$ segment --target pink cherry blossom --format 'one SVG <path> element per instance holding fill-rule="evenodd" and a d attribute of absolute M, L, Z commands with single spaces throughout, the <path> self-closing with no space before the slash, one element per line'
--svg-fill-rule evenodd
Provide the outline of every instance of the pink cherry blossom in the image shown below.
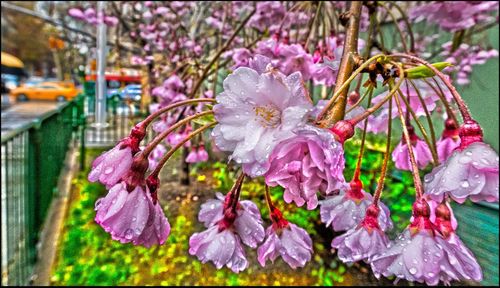
<path fill-rule="evenodd" d="M 276 146 L 269 158 L 270 166 L 269 171 L 265 174 L 266 183 L 270 186 L 275 186 L 279 185 L 285 188 L 284 197 L 285 202 L 289 203 L 294 202 L 300 207 L 307 202 L 307 209 L 311 210 L 315 208 L 318 204 L 317 192 L 326 194 L 330 194 L 344 182 L 343 171 L 345 165 L 342 145 L 334 139 L 333 133 L 327 130 L 310 126 L 304 126 L 303 128 L 296 130 L 297 135 L 289 139 L 282 141 Z"/>
<path fill-rule="evenodd" d="M 198 158 L 198 155 L 195 147 L 191 147 L 191 150 L 185 160 L 186 163 L 195 163 L 200 162 Z"/>
<path fill-rule="evenodd" d="M 233 231 L 228 229 L 220 230 L 219 226 L 215 225 L 202 232 L 193 234 L 189 240 L 189 253 L 196 256 L 203 264 L 211 260 L 218 270 L 225 266 L 226 266 L 234 272 L 238 273 L 248 267 L 248 262 L 246 258 L 245 252 L 240 242 L 240 238 Z"/>
<path fill-rule="evenodd" d="M 468 198 L 472 201 L 476 202 L 481 201 L 498 202 L 499 196 L 499 159 L 497 154 L 489 145 L 482 142 L 475 142 L 462 150 L 455 150 L 451 156 L 443 163 L 435 168 L 428 174 L 424 178 L 424 184 L 426 193 L 432 197 L 436 201 L 440 202 L 445 194 L 449 195 L 455 201 L 462 203 Z"/>
<path fill-rule="evenodd" d="M 354 182 L 349 185 L 345 185 L 339 190 L 339 194 L 332 196 L 328 196 L 323 200 L 320 201 L 320 214 L 321 220 L 327 227 L 331 225 L 334 231 L 345 231 L 355 228 L 365 217 L 366 210 L 372 202 L 372 195 L 361 189 L 360 182 Z M 378 203 L 381 208 L 378 218 L 378 222 L 382 231 L 390 230 L 393 226 L 390 216 L 390 212 L 386 205 L 381 202 Z"/>
<path fill-rule="evenodd" d="M 375 255 L 385 250 L 389 243 L 389 239 L 381 229 L 378 223 L 379 221 L 380 208 L 372 204 L 367 209 L 366 216 L 356 227 L 352 228 L 342 235 L 335 238 L 332 242 L 332 247 L 338 250 L 337 254 L 340 260 L 344 262 L 354 262 L 362 260 L 368 261 Z"/>
<path fill-rule="evenodd" d="M 223 81 L 224 91 L 215 97 L 218 103 L 214 107 L 214 116 L 218 123 L 213 130 L 212 135 L 216 144 L 220 150 L 232 152 L 230 158 L 243 165 L 244 172 L 252 177 L 259 176 L 265 173 L 269 166 L 267 159 L 277 143 L 294 135 L 292 130 L 304 124 L 307 113 L 313 108 L 308 98 L 302 82 L 300 73 L 295 73 L 287 77 L 275 70 L 271 70 L 259 75 L 255 70 L 245 67 L 239 67 Z"/>
<path fill-rule="evenodd" d="M 136 186 L 131 192 L 127 191 L 126 186 L 124 182 L 120 182 L 112 187 L 106 196 L 97 200 L 95 207 L 96 213 L 95 221 L 103 227 L 106 232 L 110 233 L 113 239 L 125 243 L 131 242 L 135 245 L 144 245 L 148 247 L 154 244 L 163 244 L 169 234 L 170 228 L 161 208 L 158 203 L 154 204 L 149 192 L 140 186 Z"/>
<path fill-rule="evenodd" d="M 263 244 L 259 247 L 257 253 L 259 262 L 264 268 L 268 258 L 272 263 L 279 255 L 292 268 L 294 269 L 298 267 L 304 267 L 308 261 L 310 261 L 313 250 L 312 247 L 312 240 L 306 231 L 292 223 L 288 223 L 287 227 L 281 228 L 277 228 L 273 225 L 266 229 L 266 239 Z"/>
<path fill-rule="evenodd" d="M 409 126 L 410 139 L 415 160 L 418 166 L 418 168 L 422 169 L 426 167 L 432 160 L 432 155 L 430 149 L 425 141 L 421 140 L 413 131 L 413 127 Z M 392 158 L 394 162 L 397 169 L 404 170 L 412 171 L 411 164 L 409 154 L 409 150 L 405 139 L 403 136 L 400 142 L 394 149 L 392 154 Z"/>
<path fill-rule="evenodd" d="M 105 152 L 95 159 L 92 164 L 92 168 L 88 176 L 89 182 L 94 182 L 98 181 L 105 185 L 109 189 L 121 180 L 132 166 L 133 155 L 131 146 L 126 141 L 122 141 L 111 150 Z"/>

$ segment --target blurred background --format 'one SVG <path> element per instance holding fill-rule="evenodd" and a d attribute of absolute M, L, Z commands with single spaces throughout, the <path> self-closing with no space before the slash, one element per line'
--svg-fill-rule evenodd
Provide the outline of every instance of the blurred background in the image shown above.
<path fill-rule="evenodd" d="M 305 268 L 294 271 L 280 260 L 265 268 L 259 266 L 254 252 L 249 253 L 251 267 L 238 275 L 226 269 L 217 270 L 210 264 L 202 264 L 187 252 L 189 236 L 202 228 L 195 218 L 200 204 L 213 197 L 215 191 L 227 191 L 233 182 L 234 168 L 222 161 L 214 161 L 192 165 L 187 174 L 189 186 L 179 184 L 179 177 L 185 177 L 180 155 L 163 171 L 160 197 L 173 230 L 166 245 L 149 249 L 114 242 L 93 220 L 95 200 L 105 193 L 104 186 L 86 181 L 92 160 L 129 133 L 131 127 L 147 114 L 150 101 L 149 87 L 152 76 L 146 65 L 130 64 L 135 44 L 121 36 L 120 26 L 108 27 L 105 76 L 107 127 L 101 129 L 92 124 L 96 122 L 97 29 L 69 16 L 68 9 L 80 5 L 80 1 L 2 1 L 1 22 L 1 62 L 2 104 L 1 108 L 2 162 L 2 240 L 2 285 L 294 285 L 392 285 L 392 281 L 375 279 L 366 264 L 344 265 L 330 249 L 331 239 L 336 235 L 319 221 L 318 211 L 309 211 L 281 202 L 289 220 L 306 229 L 313 236 L 315 257 Z M 498 204 L 468 204 L 453 207 L 459 223 L 459 235 L 477 257 L 484 273 L 483 285 L 498 285 Z M 497 57 L 474 69 L 470 85 L 458 87 L 473 114 L 484 129 L 485 141 L 499 151 L 499 61 Z M 393 232 L 401 231 L 408 223 L 413 192 L 411 174 L 392 169 L 384 196 L 398 226 Z M 363 182 L 368 188 L 375 185 L 382 160 L 385 139 L 369 138 L 369 160 L 363 163 Z M 263 184 L 256 180 L 244 186 L 243 196 L 262 204 Z M 346 178 L 354 169 L 359 143 L 352 141 L 348 146 Z M 499 31 L 497 25 L 489 31 L 488 40 L 495 49 L 499 50 Z M 275 200 L 282 198 L 283 191 L 273 189 Z M 112 2 L 106 9 L 117 9 Z M 265 206 L 259 204 L 265 218 Z"/>

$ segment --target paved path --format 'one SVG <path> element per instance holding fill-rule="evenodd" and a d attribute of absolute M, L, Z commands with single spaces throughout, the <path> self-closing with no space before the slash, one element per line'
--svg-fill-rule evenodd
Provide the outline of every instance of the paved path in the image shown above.
<path fill-rule="evenodd" d="M 30 101 L 28 102 L 16 103 L 12 104 L 9 108 L 1 111 L 1 131 L 2 135 L 6 132 L 10 130 L 15 129 L 38 118 L 42 115 L 50 111 L 55 109 L 64 103 L 60 102 L 38 101 Z"/>

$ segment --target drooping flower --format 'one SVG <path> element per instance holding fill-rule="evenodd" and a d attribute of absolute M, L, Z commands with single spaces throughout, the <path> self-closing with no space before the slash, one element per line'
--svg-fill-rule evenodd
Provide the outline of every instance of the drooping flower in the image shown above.
<path fill-rule="evenodd" d="M 359 181 L 352 181 L 349 185 L 345 185 L 339 190 L 339 194 L 327 197 L 323 200 L 320 201 L 320 213 L 321 221 L 326 224 L 327 227 L 331 225 L 334 231 L 344 231 L 356 228 L 359 223 L 365 218 L 366 211 L 372 202 L 372 195 L 366 192 L 362 188 L 362 183 Z M 386 231 L 392 229 L 393 224 L 390 218 L 390 212 L 386 205 L 379 201 L 379 206 L 382 208 L 378 216 L 378 222 L 381 230 Z"/>
<path fill-rule="evenodd" d="M 212 261 L 218 269 L 225 265 L 237 273 L 245 269 L 248 265 L 244 251 L 241 245 L 241 241 L 248 246 L 254 248 L 264 239 L 265 234 L 260 213 L 256 205 L 250 201 L 239 201 L 235 195 L 233 190 L 224 197 L 220 192 L 216 194 L 218 199 L 211 199 L 202 205 L 198 218 L 208 229 L 203 232 L 193 234 L 190 239 L 190 247 L 189 254 L 197 256 L 199 260 L 203 262 Z"/>
<path fill-rule="evenodd" d="M 457 226 L 453 224 L 453 213 L 451 208 L 448 203 L 440 203 L 435 210 L 435 217 L 434 221 L 436 232 L 436 238 L 438 245 L 442 245 L 445 256 L 441 261 L 442 265 L 446 267 L 443 271 L 442 280 L 446 283 L 452 280 L 467 280 L 482 281 L 482 273 L 481 268 L 473 254 L 462 242 L 455 232 Z"/>
<path fill-rule="evenodd" d="M 92 168 L 88 176 L 89 182 L 94 182 L 98 181 L 105 185 L 109 189 L 121 180 L 132 167 L 134 153 L 135 154 L 140 151 L 139 146 L 140 141 L 145 137 L 145 127 L 137 125 L 131 131 L 130 135 L 121 140 L 117 145 L 110 150 L 105 152 L 95 159 L 92 164 Z"/>
<path fill-rule="evenodd" d="M 430 210 L 425 200 L 419 200 L 414 203 L 413 208 L 413 221 L 394 242 L 389 244 L 387 249 L 380 254 L 375 256 L 370 260 L 372 269 L 377 279 L 381 275 L 388 277 L 394 275 L 398 279 L 405 279 L 409 281 L 415 281 L 429 285 L 437 285 L 443 272 L 447 268 L 441 265 L 444 254 L 443 247 L 439 245 L 434 236 L 434 232 L 431 221 L 429 220 Z"/>
<path fill-rule="evenodd" d="M 294 202 L 300 207 L 307 202 L 307 209 L 314 209 L 318 204 L 317 192 L 327 194 L 331 194 L 334 190 L 339 189 L 341 184 L 345 181 L 342 173 L 345 165 L 342 146 L 339 142 L 335 140 L 333 133 L 327 130 L 307 125 L 295 131 L 297 135 L 278 144 L 269 157 L 270 167 L 265 176 L 267 184 L 272 187 L 279 185 L 285 188 L 284 197 L 285 202 L 289 203 Z"/>
<path fill-rule="evenodd" d="M 312 109 L 312 105 L 306 97 L 307 93 L 303 86 L 300 73 L 294 73 L 286 77 L 278 71 L 272 69 L 260 75 L 255 70 L 245 67 L 239 67 L 223 81 L 224 91 L 215 97 L 218 103 L 214 107 L 214 116 L 218 123 L 213 130 L 212 135 L 216 144 L 220 150 L 232 152 L 231 156 L 237 163 L 241 163 L 246 174 L 252 177 L 263 175 L 269 168 L 268 158 L 275 145 L 283 140 L 293 136 L 293 129 L 304 124 L 307 113 Z"/>
<path fill-rule="evenodd" d="M 445 162 L 435 168 L 428 174 L 424 178 L 425 192 L 436 201 L 441 202 L 445 193 L 457 202 L 462 203 L 468 198 L 472 201 L 476 202 L 480 201 L 497 202 L 499 198 L 499 158 L 496 152 L 487 144 L 481 141 L 482 137 L 461 134 L 461 144 Z M 471 137 L 476 137 L 476 142 L 471 142 Z"/>
<path fill-rule="evenodd" d="M 168 236 L 170 229 L 168 222 L 159 203 L 153 204 L 152 199 L 147 189 L 141 186 L 137 186 L 129 193 L 124 182 L 120 182 L 112 187 L 106 196 L 97 200 L 95 207 L 96 213 L 95 221 L 103 227 L 106 232 L 110 233 L 113 239 L 125 243 L 131 242 L 135 245 L 143 245 L 148 247 L 154 244 L 163 244 Z"/>
<path fill-rule="evenodd" d="M 195 146 L 191 147 L 191 151 L 188 154 L 185 160 L 186 163 L 195 163 L 200 162 L 197 152 Z"/>
<path fill-rule="evenodd" d="M 453 131 L 449 131 L 447 134 L 447 129 L 445 129 L 442 136 L 436 143 L 436 148 L 438 156 L 440 163 L 442 163 L 446 161 L 450 156 L 455 149 L 460 146 L 460 139 L 458 136 L 458 129 L 454 129 L 456 130 L 455 135 L 452 134 Z"/>
<path fill-rule="evenodd" d="M 213 262 L 217 269 L 221 269 L 224 266 L 226 266 L 236 273 L 242 271 L 248 267 L 248 262 L 239 238 L 233 231 L 226 229 L 220 230 L 218 225 L 215 225 L 202 232 L 193 234 L 189 240 L 189 253 L 196 256 L 203 264 L 209 261 Z"/>
<path fill-rule="evenodd" d="M 429 146 L 415 134 L 412 125 L 408 126 L 408 131 L 410 135 L 410 140 L 417 165 L 421 169 L 425 168 L 432 160 L 432 155 Z M 400 142 L 393 151 L 392 156 L 396 168 L 402 170 L 407 170 L 411 171 L 411 165 L 408 148 L 407 144 L 403 136 Z"/>
<path fill-rule="evenodd" d="M 256 205 L 252 202 L 248 200 L 238 201 L 236 208 L 236 215 L 234 220 L 230 224 L 243 242 L 243 243 L 252 248 L 256 248 L 257 244 L 261 242 L 264 238 L 265 234 L 260 213 Z M 204 223 L 205 227 L 209 227 L 218 223 L 223 220 L 225 211 L 229 209 L 229 202 L 232 201 L 226 197 L 232 196 L 228 194 L 224 197 L 219 191 L 216 194 L 217 199 L 211 199 L 202 205 L 198 217 L 199 221 Z"/>
<path fill-rule="evenodd" d="M 303 267 L 311 258 L 311 254 L 313 251 L 311 238 L 305 230 L 287 221 L 283 218 L 281 212 L 275 208 L 271 212 L 271 217 L 273 224 L 266 229 L 266 239 L 263 244 L 259 247 L 257 253 L 259 262 L 264 268 L 268 258 L 272 263 L 279 255 L 292 268 Z"/>
<path fill-rule="evenodd" d="M 200 145 L 197 150 L 197 156 L 201 163 L 202 162 L 208 161 L 209 156 L 206 150 L 205 151 L 204 145 Z"/>
<path fill-rule="evenodd" d="M 164 244 L 170 233 L 170 224 L 169 224 L 162 208 L 157 200 L 155 204 L 153 200 L 150 203 L 150 213 L 144 229 L 137 239 L 134 243 L 134 245 L 142 245 L 149 248 L 150 247 L 157 244 L 160 245 Z M 148 192 L 148 198 L 152 198 L 151 197 Z"/>
<path fill-rule="evenodd" d="M 348 263 L 363 260 L 368 261 L 375 255 L 385 250 L 390 241 L 378 224 L 379 220 L 380 208 L 372 204 L 367 209 L 365 217 L 359 225 L 349 230 L 344 234 L 335 238 L 332 242 L 332 247 L 338 250 L 337 254 L 340 260 Z"/>
<path fill-rule="evenodd" d="M 104 153 L 95 159 L 92 165 L 92 169 L 88 176 L 88 180 L 92 182 L 98 181 L 105 185 L 109 188 L 118 182 L 126 173 L 130 168 L 132 164 L 132 160 L 133 156 L 131 148 L 128 146 L 120 143 L 112 149 Z"/>

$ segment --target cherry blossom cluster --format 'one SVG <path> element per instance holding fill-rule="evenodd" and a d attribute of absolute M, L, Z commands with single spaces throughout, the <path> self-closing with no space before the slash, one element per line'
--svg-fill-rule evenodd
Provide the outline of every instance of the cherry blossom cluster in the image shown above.
<path fill-rule="evenodd" d="M 340 260 L 347 263 L 362 261 L 369 265 L 375 275 L 434 285 L 467 280 L 482 281 L 482 272 L 478 262 L 456 233 L 458 225 L 450 202 L 498 202 L 499 156 L 484 140 L 481 127 L 473 118 L 452 83 L 467 84 L 471 76 L 472 66 L 497 56 L 495 50 L 482 50 L 478 41 L 456 35 L 434 56 L 428 46 L 436 37 L 414 33 L 407 27 L 398 30 L 405 45 L 395 45 L 393 52 L 379 42 L 376 16 L 385 15 L 396 5 L 366 1 L 359 10 L 360 16 L 352 18 L 353 3 L 232 2 L 226 3 L 204 3 L 194 7 L 192 2 L 126 2 L 133 13 L 119 16 L 137 19 L 128 32 L 144 53 L 131 56 L 132 64 L 152 67 L 150 115 L 134 127 L 130 135 L 95 160 L 88 179 L 105 185 L 109 192 L 96 203 L 96 222 L 117 241 L 148 246 L 165 244 L 171 229 L 158 199 L 161 169 L 177 150 L 186 149 L 185 163 L 213 161 L 213 152 L 227 157 L 227 162 L 236 167 L 238 176 L 232 188 L 202 204 L 197 218 L 205 228 L 189 238 L 189 253 L 203 263 L 210 262 L 218 269 L 226 267 L 236 273 L 248 269 L 247 249 L 256 249 L 258 262 L 263 266 L 280 258 L 293 269 L 304 267 L 314 256 L 312 239 L 304 229 L 287 220 L 271 199 L 271 187 L 282 187 L 284 202 L 310 210 L 319 209 L 321 222 L 335 231 L 343 233 L 332 239 L 331 246 Z M 447 31 L 468 33 L 473 25 L 490 23 L 499 6 L 482 1 L 470 3 L 414 3 L 409 17 L 402 21 L 393 20 L 395 25 L 415 24 L 423 17 Z M 394 228 L 389 205 L 382 203 L 386 173 L 391 161 L 396 169 L 410 171 L 414 179 L 415 195 L 410 223 L 394 240 L 385 234 Z M 386 151 L 376 187 L 363 187 L 360 177 L 367 132 L 386 138 Z M 264 183 L 269 219 L 263 219 L 257 205 L 250 200 L 240 199 L 245 180 L 250 178 Z M 351 180 L 345 177 L 344 143 L 355 137 L 362 139 L 357 164 Z M 443 119 L 444 128 L 440 135 L 421 124 L 424 120 L 431 126 L 436 113 Z M 348 21 L 358 21 L 358 30 L 372 33 L 373 38 L 363 39 L 353 36 Z M 158 133 L 151 142 L 140 145 L 148 128 Z M 401 139 L 392 139 L 394 122 L 400 122 Z M 428 63 L 423 55 L 446 61 Z"/>

